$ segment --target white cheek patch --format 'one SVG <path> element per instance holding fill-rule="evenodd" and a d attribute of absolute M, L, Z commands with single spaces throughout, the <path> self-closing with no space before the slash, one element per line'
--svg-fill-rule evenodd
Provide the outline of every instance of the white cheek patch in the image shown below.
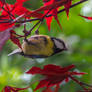
<path fill-rule="evenodd" d="M 64 47 L 63 43 L 55 39 L 54 38 L 54 42 L 57 48 L 61 49 L 65 48 Z"/>

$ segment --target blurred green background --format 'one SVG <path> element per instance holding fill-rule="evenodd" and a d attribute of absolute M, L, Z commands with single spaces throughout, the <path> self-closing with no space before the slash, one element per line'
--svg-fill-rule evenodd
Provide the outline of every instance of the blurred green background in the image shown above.
<path fill-rule="evenodd" d="M 24 87 L 28 86 L 32 82 L 39 79 L 39 77 L 38 76 L 34 76 L 28 75 L 23 72 L 25 72 L 31 68 L 32 66 L 36 66 L 43 67 L 43 65 L 50 64 L 54 64 L 58 65 L 65 66 L 73 64 L 77 65 L 76 66 L 75 71 L 83 72 L 87 72 L 89 74 L 78 77 L 76 78 L 78 79 L 89 84 L 92 84 L 92 31 L 92 22 L 84 19 L 82 17 L 78 16 L 80 14 L 88 16 L 92 16 L 92 0 L 90 0 L 82 4 L 76 6 L 71 9 L 70 8 L 69 19 L 68 21 L 65 12 L 58 14 L 59 20 L 63 28 L 63 30 L 61 30 L 55 20 L 53 19 L 51 26 L 51 31 L 49 32 L 45 20 L 44 22 L 41 26 L 39 30 L 40 32 L 40 34 L 47 35 L 63 39 L 66 43 L 68 47 L 68 51 L 66 52 L 60 53 L 51 57 L 44 59 L 40 59 L 34 60 L 29 58 L 25 58 L 22 56 L 16 55 L 8 57 L 7 55 L 15 49 L 18 47 L 16 46 L 9 40 L 3 48 L 3 49 L 0 53 L 0 92 L 1 92 L 2 88 L 7 85 L 19 87 Z M 61 86 L 60 92 L 76 92 L 79 90 L 81 90 L 81 88 L 79 85 L 72 81 L 69 82 Z M 23 5 L 32 10 L 39 8 L 42 4 L 42 0 L 30 0 L 30 2 L 27 2 Z M 34 22 L 32 23 L 27 23 L 27 29 L 29 29 L 36 23 Z M 20 34 L 22 33 L 23 27 L 21 27 L 16 29 L 16 32 Z M 32 92 L 32 91 L 31 87 L 30 89 L 22 92 Z M 35 84 L 31 86 L 34 88 L 36 84 Z M 34 35 L 34 31 L 33 30 L 32 35 Z M 41 90 L 38 91 L 41 92 Z M 73 3 L 75 2 L 74 0 Z M 75 0 L 77 1 L 79 0 Z M 30 5 L 31 4 L 33 5 Z"/>

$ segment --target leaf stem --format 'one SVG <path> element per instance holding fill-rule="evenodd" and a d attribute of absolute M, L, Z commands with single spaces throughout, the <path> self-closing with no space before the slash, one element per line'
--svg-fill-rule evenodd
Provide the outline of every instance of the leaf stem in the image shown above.
<path fill-rule="evenodd" d="M 35 21 L 39 20 L 40 21 L 42 19 L 36 18 L 32 19 L 24 20 L 16 21 L 16 23 L 22 23 Z M 69 7 L 72 8 L 78 5 L 83 3 L 84 2 L 89 1 L 87 0 L 83 0 L 79 1 Z M 7 23 L 13 20 L 11 20 L 11 19 L 7 21 L 4 21 L 0 22 L 1 23 Z M 64 9 L 58 11 L 58 14 L 64 11 L 65 11 L 65 7 Z M 47 17 L 51 17 L 53 15 L 49 14 L 51 15 L 44 16 Z"/>
<path fill-rule="evenodd" d="M 70 78 L 81 86 L 85 91 L 86 92 L 88 92 L 88 90 L 86 89 L 82 83 L 83 82 L 81 82 L 75 78 L 71 76 L 70 77 Z"/>
<path fill-rule="evenodd" d="M 82 0 L 80 1 L 79 1 L 74 4 L 69 7 L 72 8 L 76 6 L 85 2 L 89 0 Z M 17 23 L 20 23 L 21 22 L 21 23 L 34 21 L 39 20 L 41 19 L 38 18 L 34 18 L 36 19 L 25 20 L 27 21 L 17 21 Z M 65 11 L 65 7 L 64 9 L 58 11 L 58 14 L 64 11 Z M 47 15 L 46 17 L 51 17 L 53 15 L 49 14 L 51 15 Z"/>

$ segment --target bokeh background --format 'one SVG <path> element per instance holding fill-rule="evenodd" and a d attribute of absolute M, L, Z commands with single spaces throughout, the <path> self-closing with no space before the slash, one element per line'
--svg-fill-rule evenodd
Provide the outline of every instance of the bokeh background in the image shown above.
<path fill-rule="evenodd" d="M 63 28 L 61 31 L 58 25 L 54 19 L 51 25 L 51 30 L 49 33 L 46 23 L 46 21 L 44 21 L 39 30 L 40 32 L 40 34 L 47 35 L 63 39 L 66 43 L 68 47 L 68 51 L 66 52 L 60 53 L 51 57 L 44 59 L 36 59 L 26 58 L 22 56 L 18 55 L 16 55 L 8 57 L 7 55 L 15 49 L 17 48 L 17 46 L 13 44 L 10 40 L 8 41 L 7 42 L 0 53 L 0 92 L 1 92 L 2 88 L 7 85 L 19 87 L 25 87 L 31 84 L 35 82 L 34 81 L 39 79 L 40 77 L 41 76 L 36 76 L 28 75 L 23 72 L 25 72 L 31 68 L 33 66 L 43 67 L 43 65 L 50 64 L 54 64 L 58 65 L 65 66 L 73 64 L 77 65 L 76 66 L 75 71 L 83 72 L 87 72 L 89 74 L 77 77 L 76 78 L 78 79 L 89 84 L 92 84 L 92 22 L 84 19 L 81 17 L 77 15 L 81 14 L 87 16 L 92 16 L 92 0 L 88 0 L 88 1 L 82 4 L 76 6 L 71 9 L 70 10 L 69 16 L 69 20 L 67 20 L 66 14 L 67 13 L 63 12 L 59 14 L 58 15 L 60 22 Z M 79 90 L 81 90 L 81 88 L 79 85 L 72 81 L 62 85 L 61 86 L 60 92 L 76 92 Z M 30 9 L 30 10 L 34 10 L 38 8 L 43 5 L 42 2 L 42 0 L 30 0 L 30 1 L 25 3 L 24 6 Z M 31 88 L 22 92 L 32 92 L 32 89 L 38 84 L 36 83 L 32 85 L 31 86 Z M 30 22 L 32 23 L 27 23 L 27 29 L 29 29 L 37 22 Z M 22 27 L 15 29 L 17 33 L 22 34 L 23 26 Z M 74 3 L 79 0 L 74 0 L 73 3 Z M 32 35 L 34 35 L 34 31 L 33 30 Z M 41 92 L 41 90 L 40 90 L 36 92 Z M 21 41 L 23 40 L 22 38 Z"/>

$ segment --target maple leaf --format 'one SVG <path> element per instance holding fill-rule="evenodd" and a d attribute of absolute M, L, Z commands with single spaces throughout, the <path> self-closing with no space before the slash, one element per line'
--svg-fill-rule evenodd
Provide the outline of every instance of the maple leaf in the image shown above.
<path fill-rule="evenodd" d="M 25 7 L 23 7 L 23 3 L 29 0 L 17 0 L 17 2 L 11 7 L 14 7 L 13 13 L 19 16 L 23 14 L 25 15 L 23 17 L 27 18 L 34 17 L 38 18 L 42 18 L 43 14 L 37 12 L 33 12 L 29 10 Z"/>
<path fill-rule="evenodd" d="M 67 5 L 65 6 L 66 8 L 67 13 L 68 11 L 67 16 L 69 12 L 69 10 L 68 10 L 70 5 L 69 1 L 65 0 L 43 0 L 44 4 L 44 6 L 40 7 L 40 8 L 33 11 L 31 11 L 27 13 L 26 11 L 25 15 L 26 13 L 25 17 L 26 16 L 32 17 L 43 18 L 44 14 L 45 15 L 51 14 L 52 16 L 51 15 L 48 19 L 47 17 L 45 18 L 47 22 L 48 28 L 50 31 L 50 26 L 52 21 L 53 15 L 54 17 L 55 19 L 59 25 L 61 29 L 62 29 L 61 25 L 58 19 L 57 14 L 58 11 L 56 10 L 58 10 L 60 6 Z M 39 12 L 41 12 L 43 11 L 46 13 L 42 14 Z M 48 12 L 49 12 L 49 13 L 48 14 Z"/>
<path fill-rule="evenodd" d="M 7 4 L 6 5 L 3 10 L 1 7 L 2 12 L 0 18 L 0 32 L 4 31 L 9 28 L 10 28 L 15 24 L 10 22 L 14 19 L 15 19 L 14 14 L 12 14 L 11 10 L 11 6 Z"/>
<path fill-rule="evenodd" d="M 14 5 L 8 4 L 7 3 L 4 5 L 4 4 L 0 2 L 0 5 L 2 5 L 2 8 L 1 6 L 0 9 L 2 10 L 0 18 L 0 32 L 3 31 L 4 31 L 9 28 L 11 28 L 14 24 L 15 26 L 14 21 L 12 24 L 12 21 L 16 19 L 15 16 L 16 15 L 20 16 L 21 15 L 25 14 L 25 12 L 31 12 L 29 11 L 25 8 L 23 6 L 23 2 L 28 1 L 26 0 L 17 0 L 17 1 Z M 2 9 L 3 6 L 5 7 L 3 8 Z M 21 16 L 24 17 L 26 16 Z M 15 20 L 15 22 L 16 22 L 16 21 Z"/>
<path fill-rule="evenodd" d="M 11 28 L 14 24 L 15 23 L 10 24 L 10 21 L 7 20 L 10 20 L 10 16 L 8 12 L 7 14 L 7 12 L 3 10 L 3 11 L 0 17 L 0 32 L 4 31 L 9 28 Z M 14 18 L 13 17 L 13 19 L 14 19 Z M 5 21 L 6 21 L 6 22 L 5 23 Z"/>
<path fill-rule="evenodd" d="M 72 0 L 66 0 L 68 1 L 64 0 L 43 0 L 44 4 L 44 6 L 48 6 L 51 5 L 52 9 L 49 14 L 51 14 L 52 16 L 48 18 L 46 18 L 47 23 L 48 27 L 49 31 L 50 30 L 50 26 L 52 21 L 53 15 L 54 17 L 55 19 L 59 25 L 61 29 L 62 29 L 61 25 L 58 19 L 57 15 L 59 7 L 64 5 L 66 11 L 67 17 L 68 19 L 69 17 L 69 9 L 71 5 Z M 44 10 L 45 13 L 50 10 Z M 59 3 L 58 4 L 58 2 L 59 2 Z M 60 3 L 61 3 L 61 4 L 60 5 Z M 54 5 L 54 6 L 53 7 L 53 5 Z M 56 6 L 56 7 L 55 8 L 55 6 Z"/>
<path fill-rule="evenodd" d="M 68 66 L 63 68 L 64 67 L 54 65 L 52 64 L 48 64 L 50 65 L 45 65 L 43 69 L 42 69 L 38 67 L 33 67 L 28 71 L 25 73 L 30 74 L 34 74 L 32 75 L 37 74 L 43 75 L 46 77 L 44 79 L 40 80 L 40 82 L 39 83 L 35 89 L 36 90 L 40 88 L 46 87 L 48 87 L 46 88 L 51 87 L 55 85 L 59 85 L 62 81 L 67 80 L 66 82 L 68 82 L 69 78 L 73 80 L 79 84 L 78 80 L 75 80 L 73 76 L 74 75 L 82 75 L 86 73 L 80 73 L 73 71 L 74 72 L 70 72 L 70 69 L 74 68 L 76 66 L 72 65 Z M 58 91 L 58 88 L 57 89 Z"/>
<path fill-rule="evenodd" d="M 49 30 L 50 30 L 50 26 L 52 21 L 53 16 L 49 17 L 47 17 L 45 18 L 47 23 L 48 29 Z M 52 1 L 50 0 L 49 1 L 43 0 L 44 4 L 44 6 L 51 4 L 52 4 Z M 43 12 L 45 12 L 45 14 L 49 11 L 47 10 Z M 51 12 L 48 14 L 52 14 L 52 10 Z"/>
<path fill-rule="evenodd" d="M 14 15 L 18 15 L 19 16 L 24 14 L 31 11 L 29 11 L 29 10 L 24 7 L 23 8 L 23 3 L 29 0 L 16 0 L 16 3 L 14 5 L 10 5 L 12 15 L 13 14 Z M 23 17 L 25 17 L 24 15 Z M 28 16 L 27 18 L 29 18 Z"/>
<path fill-rule="evenodd" d="M 66 11 L 67 17 L 69 20 L 69 9 L 72 3 L 72 0 L 67 0 L 67 2 L 64 6 Z"/>
<path fill-rule="evenodd" d="M 23 3 L 29 0 L 17 0 L 17 2 L 13 5 L 11 5 L 12 9 L 12 13 L 15 15 L 18 15 L 19 16 L 28 12 L 31 12 L 29 10 L 24 7 L 23 8 Z M 29 18 L 28 16 L 27 18 Z"/>
<path fill-rule="evenodd" d="M 14 20 L 16 20 L 15 14 L 16 15 L 20 16 L 23 15 L 22 17 L 27 18 L 33 17 L 42 18 L 43 14 L 36 12 L 29 11 L 29 10 L 25 8 L 27 7 L 23 7 L 23 3 L 27 1 L 28 0 L 16 0 L 16 3 L 14 5 L 8 4 L 6 2 L 5 6 L 2 2 L 0 2 L 0 5 L 3 5 L 0 8 L 2 10 L 0 18 L 0 32 L 3 31 L 4 31 L 9 28 L 11 28 L 14 24 L 15 26 L 15 22 L 17 21 L 11 22 Z M 3 7 L 4 5 L 4 8 L 1 8 Z M 31 16 L 30 14 L 31 12 Z"/>
<path fill-rule="evenodd" d="M 90 17 L 79 15 L 80 16 L 86 19 L 91 20 L 92 20 L 92 17 Z"/>
<path fill-rule="evenodd" d="M 21 45 L 19 39 L 18 39 L 15 31 L 13 30 L 11 30 L 10 33 L 10 37 L 11 41 L 15 44 L 20 48 L 21 48 Z"/>
<path fill-rule="evenodd" d="M 53 16 L 54 16 L 54 17 L 59 25 L 61 29 L 62 29 L 62 28 L 59 21 L 57 16 L 58 8 L 54 8 L 56 9 L 52 9 L 49 14 L 50 14 L 54 15 L 50 17 L 47 17 L 45 18 L 47 22 L 48 28 L 50 31 L 50 27 L 52 20 Z M 46 6 L 52 4 L 56 2 L 56 0 L 48 0 L 50 1 L 43 0 L 44 4 L 44 6 Z M 43 12 L 45 12 L 45 14 L 50 10 L 47 10 Z"/>
<path fill-rule="evenodd" d="M 19 91 L 28 89 L 30 87 L 22 88 L 18 88 L 9 86 L 5 86 L 2 90 L 2 92 L 19 92 Z"/>
<path fill-rule="evenodd" d="M 15 15 L 16 15 L 20 16 L 24 14 L 24 16 L 22 17 L 27 18 L 33 17 L 40 18 L 40 19 L 43 18 L 44 15 L 49 11 L 51 11 L 46 15 L 51 14 L 52 14 L 52 16 L 48 18 L 46 18 L 47 22 L 48 28 L 50 31 L 50 26 L 52 21 L 53 15 L 59 25 L 61 29 L 62 29 L 62 28 L 59 21 L 57 16 L 57 12 L 59 8 L 59 7 L 64 5 L 66 8 L 67 14 L 68 16 L 69 10 L 70 3 L 68 3 L 72 0 L 66 1 L 68 0 L 45 0 L 44 2 L 44 6 L 40 7 L 40 8 L 33 11 L 29 11 L 26 7 L 23 7 L 23 3 L 27 1 L 28 0 L 16 0 L 16 3 L 13 5 L 9 4 L 5 4 L 5 5 L 4 9 L 0 8 L 3 10 L 1 15 L 0 20 L 1 23 L 6 20 L 12 20 L 10 21 L 9 21 L 5 23 L 4 23 L 1 25 L 0 26 L 1 30 L 0 28 L 0 31 L 3 31 L 7 29 L 8 28 L 10 28 L 15 24 L 10 22 L 15 19 Z M 43 14 L 39 12 L 43 11 L 46 13 Z"/>

